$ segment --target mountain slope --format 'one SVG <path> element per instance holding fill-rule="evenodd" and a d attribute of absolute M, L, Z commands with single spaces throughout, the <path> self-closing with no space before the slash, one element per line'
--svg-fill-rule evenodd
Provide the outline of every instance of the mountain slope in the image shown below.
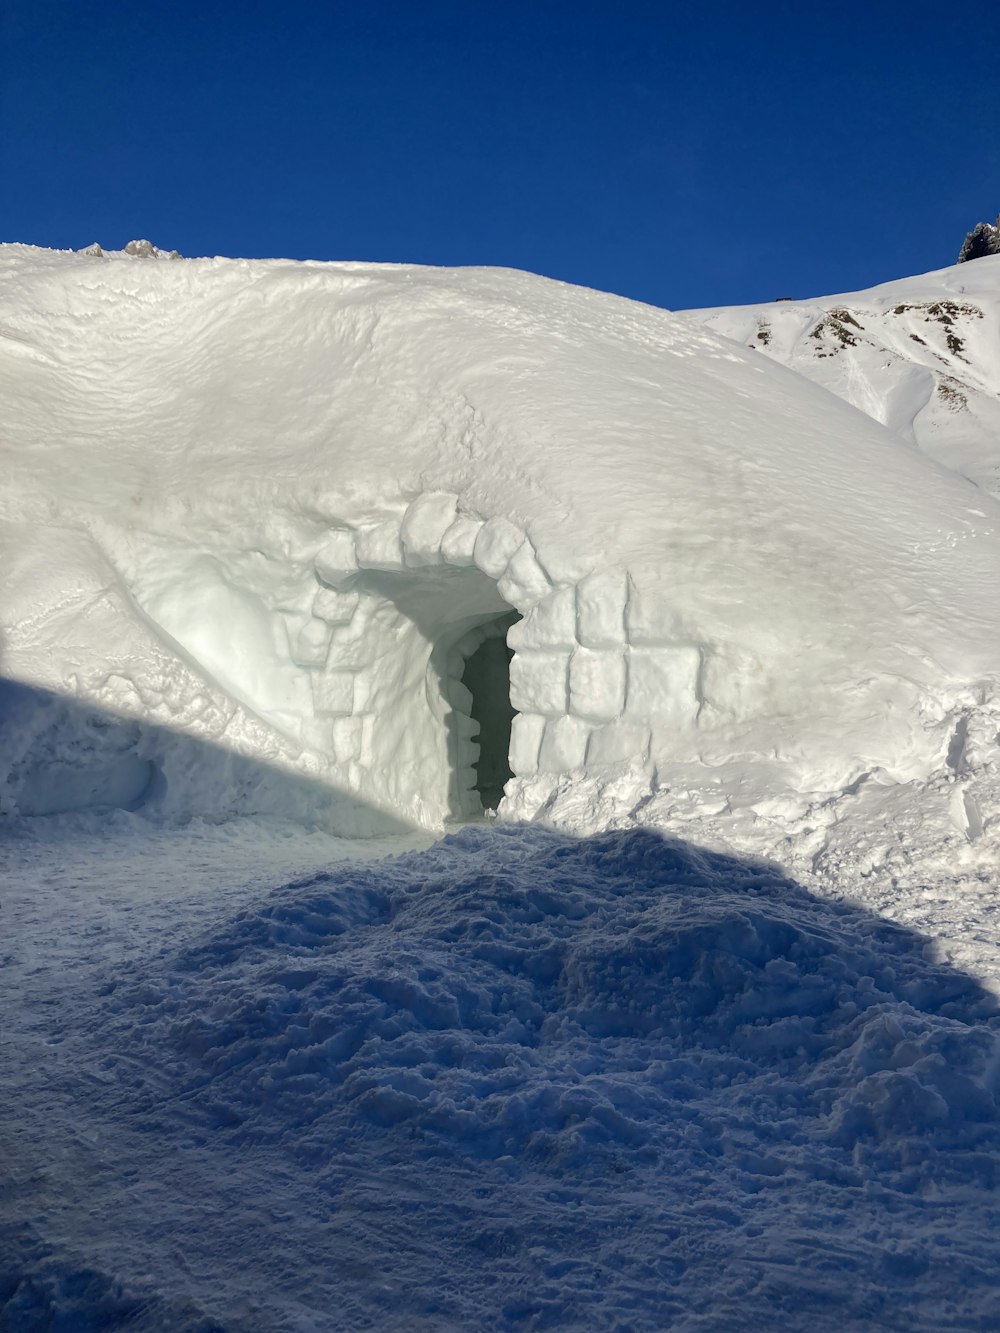
<path fill-rule="evenodd" d="M 932 458 L 964 476 L 994 497 L 1000 495 L 1000 254 L 889 283 L 864 291 L 799 301 L 779 301 L 763 305 L 712 309 L 690 312 L 699 322 L 802 374 L 890 428 Z"/>

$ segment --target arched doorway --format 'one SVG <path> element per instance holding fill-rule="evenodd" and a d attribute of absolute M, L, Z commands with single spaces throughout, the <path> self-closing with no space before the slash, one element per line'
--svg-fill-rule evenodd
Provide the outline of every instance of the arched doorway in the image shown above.
<path fill-rule="evenodd" d="M 478 740 L 479 752 L 475 765 L 476 781 L 475 787 L 485 811 L 495 811 L 502 797 L 505 784 L 514 776 L 509 761 L 511 729 L 515 711 L 510 702 L 510 662 L 514 654 L 506 640 L 507 631 L 519 617 L 511 611 L 478 628 L 483 641 L 467 656 L 461 682 L 471 695 L 469 714 L 479 728 Z"/>
<path fill-rule="evenodd" d="M 441 566 L 393 571 L 360 571 L 352 585 L 360 595 L 357 630 L 372 664 L 358 675 L 355 692 L 372 719 L 368 771 L 371 782 L 383 785 L 395 804 L 434 802 L 452 819 L 474 819 L 499 806 L 505 783 L 513 776 L 508 759 L 514 710 L 510 702 L 510 662 L 513 655 L 506 642 L 507 631 L 521 616 L 499 593 L 496 581 L 474 567 Z"/>

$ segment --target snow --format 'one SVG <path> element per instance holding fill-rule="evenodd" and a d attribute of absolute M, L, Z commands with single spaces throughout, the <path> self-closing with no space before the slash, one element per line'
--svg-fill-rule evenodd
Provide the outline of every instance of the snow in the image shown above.
<path fill-rule="evenodd" d="M 45 835 L 29 820 L 8 838 L 8 1086 L 3 1314 L 9 1328 L 118 1326 L 209 1329 L 512 1328 L 632 1329 L 805 1328 L 988 1329 L 995 1323 L 1000 1054 L 995 948 L 991 986 L 936 958 L 924 935 L 853 905 L 816 897 L 775 870 L 632 830 L 576 840 L 538 827 L 469 827 L 430 847 L 387 860 L 352 861 L 330 836 L 253 823 L 153 833 L 137 814 L 87 823 L 67 816 Z"/>
<path fill-rule="evenodd" d="M 1000 495 L 1000 386 L 996 369 L 1000 355 L 1000 256 L 990 256 L 926 274 L 885 283 L 869 290 L 809 300 L 693 312 L 706 326 L 739 341 L 812 380 L 890 428 L 932 458 L 969 479 L 995 498 Z"/>
<path fill-rule="evenodd" d="M 0 1196 L 0 1325 L 15 1331 L 133 1326 L 152 1330 L 877 1328 L 983 1330 L 996 1326 L 1000 1062 L 1000 736 L 996 378 L 1000 258 L 819 302 L 679 315 L 506 270 L 186 259 L 142 241 L 115 252 L 0 247 L 0 377 L 5 485 L 0 492 L 0 861 L 2 869 L 5 1189 Z"/>
<path fill-rule="evenodd" d="M 685 835 L 694 806 L 715 820 L 703 835 L 720 848 L 771 855 L 788 842 L 796 870 L 811 868 L 831 827 L 852 820 L 859 784 L 898 786 L 935 821 L 945 785 L 959 838 L 995 855 L 997 671 L 1000 504 L 818 386 L 684 316 L 515 272 L 271 261 L 186 260 L 138 243 L 117 254 L 52 252 L 11 245 L 0 250 L 0 373 L 5 405 L 3 675 L 47 699 L 0 739 L 0 791 L 8 812 L 101 805 L 141 806 L 153 821 L 254 813 L 316 821 L 345 836 L 444 825 L 481 812 L 480 745 L 464 676 L 477 631 L 508 618 L 512 771 L 500 817 L 538 819 L 580 834 L 643 819 Z M 963 343 L 985 373 L 995 327 L 993 307 Z M 27 754 L 46 753 L 65 777 L 43 798 Z M 946 760 L 958 727 L 970 734 L 961 775 Z M 905 298 L 915 307 L 941 282 L 913 280 Z M 107 738 L 90 773 L 95 733 Z"/>

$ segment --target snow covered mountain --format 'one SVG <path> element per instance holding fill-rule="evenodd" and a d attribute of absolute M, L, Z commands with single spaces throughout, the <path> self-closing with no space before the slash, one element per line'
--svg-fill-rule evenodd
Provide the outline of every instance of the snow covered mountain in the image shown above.
<path fill-rule="evenodd" d="M 998 405 L 986 390 L 997 339 L 996 312 L 949 273 L 894 285 L 869 312 L 842 304 L 684 316 L 511 271 L 182 259 L 147 247 L 111 255 L 6 247 L 0 254 L 0 383 L 4 399 L 3 672 L 19 703 L 5 718 L 2 751 L 4 808 L 20 815 L 105 806 L 141 807 L 160 818 L 273 810 L 349 832 L 425 826 L 476 813 L 509 776 L 502 812 L 584 831 L 639 821 L 687 829 L 724 846 L 787 847 L 809 865 L 858 849 L 844 827 L 895 800 L 920 809 L 919 827 L 958 856 L 992 830 L 1000 605 L 1000 504 L 986 492 L 986 436 Z M 961 268 L 964 285 L 1000 281 L 999 260 Z M 901 437 L 910 428 L 956 466 L 946 471 Z M 826 384 L 849 383 L 866 416 L 828 394 Z M 820 388 L 799 372 L 802 358 L 819 369 Z M 750 352 L 729 339 L 752 331 Z M 784 347 L 795 373 L 774 363 Z"/>
<path fill-rule="evenodd" d="M 797 371 L 882 423 L 935 460 L 966 477 L 994 498 L 1000 495 L 1000 255 L 993 255 L 915 277 L 888 282 L 868 290 L 814 299 L 693 312 L 708 327 L 763 353 L 766 357 Z"/>

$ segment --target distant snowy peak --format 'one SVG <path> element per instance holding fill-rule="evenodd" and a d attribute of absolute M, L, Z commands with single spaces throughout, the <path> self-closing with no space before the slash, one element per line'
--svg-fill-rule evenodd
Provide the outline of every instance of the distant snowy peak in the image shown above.
<path fill-rule="evenodd" d="M 809 300 L 693 312 L 704 324 L 795 370 L 887 426 L 937 460 L 995 496 L 1000 496 L 1000 254 L 916 277 L 887 283 L 866 291 Z"/>
<path fill-rule="evenodd" d="M 961 263 L 988 256 L 1000 254 L 1000 214 L 994 224 L 980 222 L 967 234 L 957 261 Z"/>

